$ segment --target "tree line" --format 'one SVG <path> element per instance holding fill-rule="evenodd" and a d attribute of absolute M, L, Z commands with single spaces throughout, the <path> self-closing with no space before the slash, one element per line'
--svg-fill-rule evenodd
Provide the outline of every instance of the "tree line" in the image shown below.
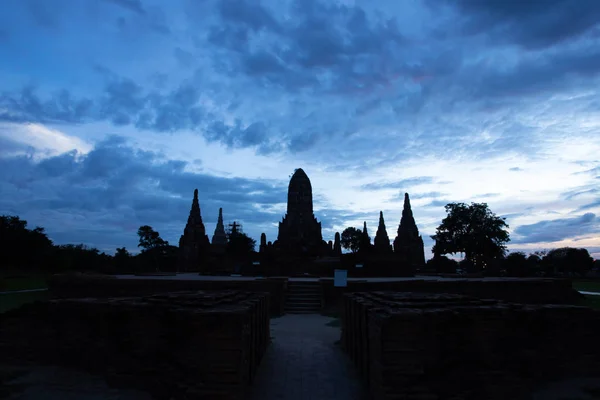
<path fill-rule="evenodd" d="M 1 215 L 0 220 L 0 265 L 5 269 L 12 269 L 50 272 L 55 273 L 70 271 L 86 271 L 111 274 L 116 273 L 132 273 L 160 271 L 165 272 L 175 272 L 178 266 L 179 248 L 162 239 L 158 231 L 147 225 L 140 226 L 137 232 L 139 253 L 134 255 L 124 247 L 117 248 L 114 256 L 100 251 L 99 249 L 81 244 L 69 244 L 57 245 L 50 240 L 44 228 L 38 227 L 31 229 L 27 226 L 27 221 L 12 215 Z M 254 250 L 256 242 L 243 233 L 238 233 L 233 237 L 229 237 L 225 250 L 226 254 L 236 258 L 244 258 L 249 256 Z"/>
<path fill-rule="evenodd" d="M 593 269 L 600 269 L 600 261 L 592 258 L 587 249 L 566 247 L 534 252 L 528 256 L 523 252 L 514 252 L 508 253 L 506 245 L 510 240 L 509 227 L 504 218 L 498 216 L 491 211 L 486 203 L 450 203 L 445 206 L 446 216 L 431 237 L 435 242 L 432 250 L 433 256 L 424 267 L 424 271 L 443 273 L 475 273 L 484 272 L 488 275 L 521 277 L 540 276 L 575 275 L 583 276 Z M 371 248 L 370 238 L 359 229 L 349 226 L 341 233 L 341 246 L 354 253 L 359 253 Z M 449 256 L 464 255 L 463 261 L 457 261 Z"/>

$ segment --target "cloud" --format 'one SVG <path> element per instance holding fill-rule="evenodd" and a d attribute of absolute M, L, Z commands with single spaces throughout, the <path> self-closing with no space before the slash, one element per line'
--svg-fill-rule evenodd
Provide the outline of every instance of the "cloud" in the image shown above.
<path fill-rule="evenodd" d="M 123 8 L 127 10 L 141 15 L 145 15 L 146 11 L 143 6 L 140 0 L 103 0 L 104 2 L 113 4 Z"/>
<path fill-rule="evenodd" d="M 516 243 L 556 242 L 573 237 L 592 234 L 596 234 L 600 232 L 600 221 L 594 213 L 585 213 L 583 215 L 571 218 L 566 218 L 540 221 L 533 224 L 519 226 L 514 231 L 515 237 L 510 241 Z"/>
<path fill-rule="evenodd" d="M 75 193 L 89 181 L 95 196 L 111 197 L 109 184 L 136 195 L 144 185 L 137 210 L 143 210 L 168 195 L 174 207 L 189 208 L 188 190 L 159 186 L 155 164 L 171 170 L 172 185 L 197 186 L 191 172 L 256 180 L 265 175 L 276 179 L 287 165 L 301 166 L 319 172 L 330 188 L 318 202 L 323 209 L 353 209 L 346 217 L 376 223 L 378 212 L 394 194 L 410 193 L 424 218 L 424 231 L 432 232 L 449 198 L 469 202 L 486 194 L 503 193 L 492 198 L 489 206 L 515 216 L 510 226 L 529 225 L 549 217 L 548 210 L 571 216 L 581 212 L 596 212 L 600 118 L 600 52 L 598 43 L 598 5 L 592 0 L 581 0 L 575 8 L 570 1 L 556 0 L 533 4 L 436 0 L 419 2 L 292 0 L 287 1 L 215 0 L 174 2 L 167 7 L 154 1 L 114 0 L 83 2 L 60 0 L 54 8 L 39 0 L 10 1 L 6 13 L 0 13 L 2 73 L 0 77 L 0 156 L 14 161 L 6 166 L 29 171 L 39 164 L 37 172 L 54 182 L 68 178 L 60 172 L 67 167 L 79 172 L 67 175 Z M 279 196 L 265 188 L 247 193 L 211 191 L 204 201 L 247 204 L 247 220 L 253 207 L 264 214 L 281 214 L 282 203 L 271 203 Z M 52 212 L 46 207 L 50 221 L 65 220 L 83 237 L 89 232 L 67 208 Z M 26 188 L 28 184 L 42 185 L 34 176 L 23 176 L 17 171 L 0 184 Z M 107 145 L 97 143 L 115 133 L 128 138 L 127 143 Z M 111 161 L 125 148 L 131 150 L 116 162 L 131 169 L 128 176 Z M 81 193 L 86 215 L 93 212 L 96 202 Z M 334 215 L 335 227 L 344 227 L 344 212 Z M 54 191 L 49 197 L 58 206 L 63 200 Z M 248 193 L 264 198 L 254 204 Z M 387 191 L 384 196 L 373 196 L 371 191 Z M 181 226 L 169 232 L 176 239 Z M 152 177 L 144 178 L 149 167 Z"/>
<path fill-rule="evenodd" d="M 593 0 L 581 0 L 575 8 L 570 0 L 555 0 L 547 2 L 539 2 L 519 3 L 495 1 L 482 2 L 478 1 L 462 0 L 450 2 L 443 0 L 443 2 L 453 5 L 462 16 L 462 32 L 467 35 L 488 34 L 498 41 L 514 43 L 528 49 L 536 49 L 549 47 L 560 43 L 570 41 L 595 29 L 600 19 L 600 5 Z"/>
<path fill-rule="evenodd" d="M 408 188 L 420 185 L 426 184 L 430 184 L 434 182 L 434 177 L 428 176 L 418 176 L 391 182 L 375 182 L 364 184 L 360 186 L 360 190 L 369 191 L 374 190 L 397 189 L 404 188 Z"/>
<path fill-rule="evenodd" d="M 44 224 L 52 237 L 76 237 L 71 230 L 87 230 L 93 226 L 92 232 L 84 236 L 90 240 L 89 245 L 96 245 L 92 239 L 97 234 L 108 235 L 115 230 L 120 230 L 120 235 L 112 243 L 121 240 L 131 246 L 135 239 L 135 229 L 142 224 L 149 224 L 164 232 L 169 240 L 174 242 L 182 232 L 190 205 L 193 190 L 198 187 L 201 206 L 205 220 L 213 229 L 219 207 L 223 207 L 226 215 L 243 223 L 251 224 L 250 233 L 259 234 L 256 230 L 280 219 L 281 215 L 263 210 L 260 205 L 273 206 L 286 202 L 287 185 L 282 182 L 278 182 L 231 177 L 224 178 L 210 175 L 186 172 L 186 162 L 166 159 L 157 153 L 134 150 L 120 137 L 112 137 L 100 143 L 87 154 L 82 155 L 74 151 L 43 159 L 39 163 L 25 156 L 0 158 L 2 191 L 5 195 L 0 203 L 0 212 L 22 215 L 33 220 L 38 220 L 47 213 Z M 69 215 L 70 223 L 64 226 L 60 219 Z"/>

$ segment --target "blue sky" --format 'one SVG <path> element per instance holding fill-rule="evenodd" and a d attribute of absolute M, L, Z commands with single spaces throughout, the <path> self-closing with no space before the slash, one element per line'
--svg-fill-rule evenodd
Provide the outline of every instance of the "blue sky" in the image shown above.
<path fill-rule="evenodd" d="M 600 4 L 595 0 L 551 0 L 529 3 L 461 0 L 343 1 L 303 0 L 171 0 L 4 0 L 0 26 L 0 214 L 14 214 L 45 228 L 55 243 L 84 243 L 112 253 L 118 247 L 137 248 L 136 229 L 146 223 L 175 245 L 186 221 L 194 189 L 198 187 L 202 213 L 209 235 L 214 231 L 219 207 L 223 207 L 225 221 L 241 221 L 245 231 L 258 240 L 262 231 L 273 241 L 285 209 L 287 183 L 295 168 L 302 167 L 312 180 L 316 216 L 322 222 L 324 239 L 333 239 L 334 232 L 366 222 L 374 236 L 379 210 L 383 210 L 389 235 L 393 239 L 400 219 L 404 191 L 410 193 L 414 214 L 430 258 L 431 236 L 445 214 L 443 205 L 450 201 L 487 202 L 492 211 L 508 219 L 512 240 L 508 249 L 528 251 L 564 246 L 587 247 L 596 258 L 600 257 Z"/>

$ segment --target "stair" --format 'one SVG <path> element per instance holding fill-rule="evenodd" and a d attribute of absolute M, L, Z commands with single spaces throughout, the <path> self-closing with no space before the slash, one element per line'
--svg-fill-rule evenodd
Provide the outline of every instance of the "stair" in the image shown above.
<path fill-rule="evenodd" d="M 285 312 L 289 314 L 300 314 L 319 313 L 321 306 L 321 288 L 319 282 L 305 281 L 288 281 L 288 287 L 285 306 Z"/>

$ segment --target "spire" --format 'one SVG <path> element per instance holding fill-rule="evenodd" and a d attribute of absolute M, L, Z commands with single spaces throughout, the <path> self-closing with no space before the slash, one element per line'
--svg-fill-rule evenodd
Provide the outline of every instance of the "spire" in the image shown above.
<path fill-rule="evenodd" d="M 412 211 L 408 193 L 405 193 L 404 204 L 401 221 L 398 228 L 397 235 L 394 241 L 394 252 L 400 256 L 403 261 L 409 265 L 416 266 L 421 266 L 425 264 L 424 257 L 424 247 L 423 240 L 418 231 Z"/>
<path fill-rule="evenodd" d="M 416 228 L 416 224 L 413 215 L 410 203 L 409 194 L 405 193 L 404 201 L 404 205 L 403 209 L 402 216 L 400 223 L 399 230 L 400 232 L 400 227 L 407 228 Z"/>
<path fill-rule="evenodd" d="M 379 222 L 378 227 L 374 241 L 374 245 L 378 253 L 389 253 L 391 248 L 390 247 L 390 240 L 386 228 L 382 211 L 380 211 Z"/>
<path fill-rule="evenodd" d="M 363 227 L 359 251 L 362 252 L 367 252 L 369 251 L 371 246 L 371 242 L 367 229 L 366 221 L 365 220 Z"/>
<path fill-rule="evenodd" d="M 186 228 L 191 227 L 197 227 L 203 231 L 205 230 L 201 215 L 201 212 L 198 197 L 198 189 L 194 189 L 194 195 Z"/>
<path fill-rule="evenodd" d="M 266 239 L 266 235 L 265 233 L 261 233 L 260 241 L 260 245 L 263 246 L 265 246 L 267 243 Z"/>
<path fill-rule="evenodd" d="M 267 247 L 266 233 L 261 233 L 260 240 L 259 252 L 263 252 L 266 251 Z"/>
<path fill-rule="evenodd" d="M 335 233 L 333 249 L 335 255 L 341 255 L 342 251 L 341 250 L 341 246 L 340 233 L 338 232 Z"/>
<path fill-rule="evenodd" d="M 208 251 L 210 244 L 202 219 L 198 197 L 198 190 L 195 188 L 192 204 L 186 225 L 183 234 L 180 238 L 179 243 L 180 253 L 179 266 L 179 270 L 185 271 L 198 270 L 201 266 L 203 258 Z"/>
<path fill-rule="evenodd" d="M 224 245 L 227 243 L 227 239 L 225 230 L 223 222 L 223 219 L 222 208 L 219 208 L 218 220 L 215 229 L 212 239 L 212 244 L 215 245 Z"/>

